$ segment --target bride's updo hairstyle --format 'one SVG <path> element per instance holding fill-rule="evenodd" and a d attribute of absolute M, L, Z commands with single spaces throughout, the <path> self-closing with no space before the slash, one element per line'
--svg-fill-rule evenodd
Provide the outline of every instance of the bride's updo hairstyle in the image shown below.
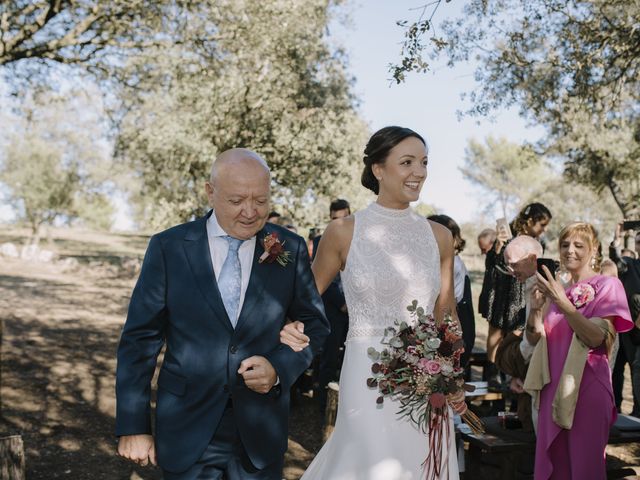
<path fill-rule="evenodd" d="M 409 137 L 414 137 L 418 139 L 426 146 L 426 142 L 419 134 L 408 128 L 396 126 L 389 126 L 381 129 L 372 135 L 365 147 L 363 161 L 365 166 L 361 178 L 361 182 L 363 186 L 372 191 L 377 195 L 379 192 L 379 183 L 374 174 L 373 175 L 372 165 L 377 164 L 384 164 L 390 151 L 403 140 Z"/>
<path fill-rule="evenodd" d="M 589 245 L 595 252 L 595 254 L 591 266 L 594 271 L 600 272 L 601 268 L 601 264 L 603 259 L 601 243 L 598 238 L 598 234 L 595 228 L 591 224 L 584 222 L 573 222 L 563 228 L 560 232 L 558 242 L 558 247 L 560 248 L 563 242 L 568 239 L 574 237 L 578 237 Z"/>

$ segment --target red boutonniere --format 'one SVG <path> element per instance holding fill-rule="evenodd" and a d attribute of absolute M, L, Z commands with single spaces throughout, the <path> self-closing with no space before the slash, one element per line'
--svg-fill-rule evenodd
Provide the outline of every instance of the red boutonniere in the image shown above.
<path fill-rule="evenodd" d="M 267 262 L 268 263 L 278 262 L 282 266 L 286 266 L 291 261 L 290 252 L 284 249 L 285 242 L 280 241 L 276 233 L 270 233 L 263 238 L 262 242 L 265 252 L 259 257 L 259 263 Z"/>

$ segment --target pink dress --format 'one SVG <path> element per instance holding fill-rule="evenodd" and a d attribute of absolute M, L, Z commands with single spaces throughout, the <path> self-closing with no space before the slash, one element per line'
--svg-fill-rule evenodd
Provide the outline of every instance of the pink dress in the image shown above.
<path fill-rule="evenodd" d="M 534 476 L 535 480 L 557 479 L 570 480 L 606 479 L 605 451 L 610 427 L 616 419 L 616 413 L 611 381 L 611 375 L 605 345 L 590 350 L 580 386 L 572 428 L 568 430 L 562 429 L 552 421 L 552 403 L 574 332 L 556 305 L 552 304 L 544 320 L 544 324 L 547 341 L 551 382 L 545 386 L 541 392 L 538 425 Z M 629 331 L 633 326 L 623 285 L 617 278 L 597 275 L 567 288 L 567 294 L 582 283 L 591 285 L 595 293 L 593 300 L 579 308 L 579 312 L 587 318 L 599 317 L 612 319 L 615 329 L 619 332 Z"/>

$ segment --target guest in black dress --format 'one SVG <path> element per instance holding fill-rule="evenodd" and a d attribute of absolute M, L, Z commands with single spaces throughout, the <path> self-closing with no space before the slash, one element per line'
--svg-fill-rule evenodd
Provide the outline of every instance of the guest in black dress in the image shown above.
<path fill-rule="evenodd" d="M 525 305 L 524 284 L 516 280 L 510 273 L 504 259 L 504 249 L 510 241 L 499 233 L 492 249 L 487 252 L 485 263 L 485 274 L 479 302 L 479 313 L 490 323 L 487 338 L 487 368 L 484 375 L 493 387 L 499 386 L 498 371 L 494 364 L 496 351 L 500 342 L 508 332 L 523 328 L 526 320 L 525 315 Z M 551 213 L 547 207 L 540 203 L 531 203 L 523 208 L 511 225 L 512 234 L 516 236 L 521 235 L 528 235 L 537 239 L 544 233 L 552 217 Z"/>

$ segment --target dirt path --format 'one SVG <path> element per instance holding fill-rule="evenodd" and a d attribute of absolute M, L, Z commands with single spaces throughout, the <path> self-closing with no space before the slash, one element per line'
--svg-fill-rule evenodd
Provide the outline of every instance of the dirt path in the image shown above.
<path fill-rule="evenodd" d="M 121 237 L 82 235 L 78 238 L 56 238 L 53 248 L 63 255 L 72 255 L 81 262 L 70 270 L 59 264 L 46 264 L 0 257 L 0 318 L 3 328 L 1 355 L 1 383 L 2 415 L 0 419 L 0 434 L 22 434 L 26 451 L 27 479 L 33 480 L 61 478 L 106 480 L 161 479 L 158 469 L 135 467 L 115 456 L 114 420 L 115 404 L 115 351 L 136 275 L 118 268 L 116 259 L 123 255 L 142 254 L 146 239 L 129 238 L 131 245 L 125 245 Z M 286 479 L 298 479 L 321 445 L 321 418 L 310 399 L 302 397 L 292 411 L 290 446 L 286 461 Z"/>

